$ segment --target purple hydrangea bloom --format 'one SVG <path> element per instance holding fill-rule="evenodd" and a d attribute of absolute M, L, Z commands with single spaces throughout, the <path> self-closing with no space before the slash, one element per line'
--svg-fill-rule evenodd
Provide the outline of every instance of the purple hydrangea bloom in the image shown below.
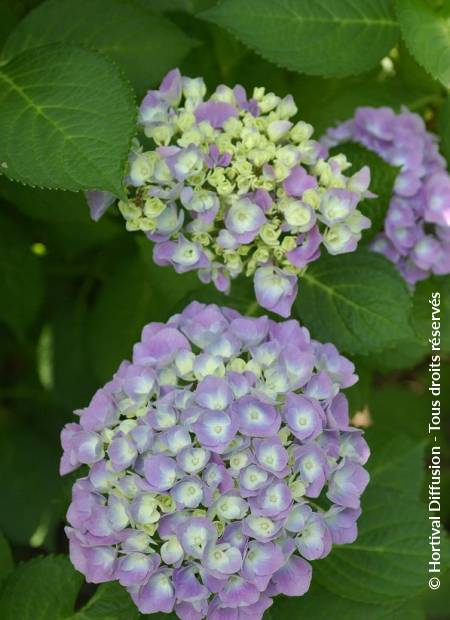
<path fill-rule="evenodd" d="M 139 129 L 151 142 L 147 152 L 137 139 L 130 154 L 125 182 L 128 195 L 127 202 L 119 201 L 118 206 L 130 231 L 143 231 L 154 244 L 152 257 L 159 266 L 171 265 L 178 273 L 196 270 L 202 283 L 212 282 L 220 292 L 229 293 L 231 280 L 242 274 L 253 278 L 258 305 L 287 318 L 297 293 L 297 280 L 310 263 L 318 259 L 322 247 L 332 255 L 355 251 L 362 232 L 371 222 L 359 212 L 357 207 L 362 198 L 368 196 L 369 171 L 366 167 L 352 176 L 344 174 L 349 164 L 343 155 L 326 160 L 326 149 L 312 138 L 313 128 L 303 121 L 293 122 L 297 108 L 291 96 L 283 98 L 257 87 L 249 97 L 241 85 L 231 88 L 220 84 L 208 99 L 203 79 L 182 77 L 176 68 L 169 72 L 158 89 L 149 91 L 140 105 Z M 104 192 L 88 192 L 88 199 L 93 217 L 97 220 L 114 199 Z M 434 187 L 429 188 L 430 193 L 440 191 Z"/>
<path fill-rule="evenodd" d="M 111 193 L 106 191 L 94 190 L 90 190 L 85 192 L 86 200 L 87 200 L 90 211 L 91 218 L 95 221 L 98 221 L 109 207 L 116 201 L 116 197 Z"/>
<path fill-rule="evenodd" d="M 384 255 L 395 264 L 409 285 L 414 286 L 416 282 L 427 278 L 430 274 L 441 275 L 450 274 L 450 176 L 446 170 L 446 161 L 439 153 L 437 136 L 427 131 L 423 118 L 405 108 L 397 114 L 388 108 L 361 107 L 357 109 L 353 118 L 329 130 L 321 142 L 328 147 L 350 141 L 357 142 L 376 153 L 390 164 L 400 168 L 395 184 L 383 231 L 375 237 L 371 245 L 373 250 Z"/>
<path fill-rule="evenodd" d="M 341 390 L 357 382 L 353 364 L 339 353 L 334 346 L 311 340 L 309 333 L 294 320 L 277 323 L 265 317 L 248 318 L 231 309 L 194 302 L 163 324 L 152 323 L 143 329 L 141 340 L 134 346 L 132 363 L 123 362 L 111 381 L 97 391 L 88 407 L 77 411 L 80 423 L 68 423 L 62 432 L 62 475 L 84 465 L 88 473 L 75 482 L 67 518 L 71 561 L 93 584 L 116 580 L 128 591 L 141 613 L 175 612 L 181 620 L 222 619 L 259 620 L 276 595 L 301 596 L 308 590 L 313 570 L 309 562 L 327 556 L 333 544 L 351 543 L 356 539 L 361 496 L 369 478 L 364 466 L 370 452 L 360 430 L 349 426 L 347 400 Z"/>

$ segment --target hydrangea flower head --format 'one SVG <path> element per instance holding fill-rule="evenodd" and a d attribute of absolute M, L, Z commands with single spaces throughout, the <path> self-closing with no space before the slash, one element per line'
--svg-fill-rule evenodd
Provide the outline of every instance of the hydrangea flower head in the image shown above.
<path fill-rule="evenodd" d="M 149 91 L 140 106 L 139 119 L 140 127 L 151 146 L 145 146 L 136 140 L 130 158 L 127 178 L 128 202 L 118 202 L 128 230 L 142 230 L 154 243 L 154 261 L 161 266 L 170 265 L 178 272 L 197 270 L 202 282 L 213 282 L 220 291 L 228 292 L 231 280 L 241 274 L 254 278 L 256 299 L 261 306 L 287 318 L 297 293 L 297 279 L 309 263 L 318 259 L 322 245 L 331 255 L 354 251 L 363 231 L 371 223 L 356 207 L 369 186 L 370 176 L 367 166 L 352 176 L 343 174 L 350 165 L 342 154 L 325 160 L 326 148 L 312 139 L 313 127 L 303 121 L 293 122 L 297 108 L 291 95 L 281 98 L 263 88 L 255 88 L 250 98 L 240 84 L 232 88 L 221 84 L 210 97 L 206 99 L 206 86 L 201 78 L 182 77 L 178 70 L 172 70 L 164 79 L 159 89 Z M 96 191 L 87 193 L 93 217 L 97 220 L 112 201 L 111 195 Z"/>
<path fill-rule="evenodd" d="M 410 286 L 432 274 L 441 275 L 450 273 L 450 176 L 446 170 L 446 161 L 439 153 L 436 135 L 427 131 L 423 120 L 420 116 L 405 109 L 398 114 L 389 108 L 358 108 L 353 118 L 328 131 L 322 143 L 327 146 L 334 146 L 349 141 L 357 142 L 381 156 L 385 161 L 400 168 L 395 184 L 383 231 L 373 240 L 372 249 L 384 255 L 394 263 Z"/>
<path fill-rule="evenodd" d="M 132 363 L 123 362 L 111 381 L 97 392 L 87 407 L 76 412 L 80 422 L 67 424 L 62 433 L 62 475 L 87 465 L 87 473 L 75 482 L 67 518 L 71 560 L 90 582 L 98 583 L 116 580 L 126 588 L 142 613 L 174 612 L 183 620 L 211 619 L 259 620 L 278 593 L 298 597 L 308 590 L 313 572 L 309 561 L 326 557 L 334 544 L 352 543 L 357 535 L 356 522 L 360 514 L 360 497 L 369 480 L 364 465 L 370 453 L 360 431 L 349 426 L 347 401 L 341 390 L 357 382 L 354 367 L 333 345 L 316 343 L 295 319 L 276 324 L 267 318 L 245 318 L 234 310 L 193 302 L 180 314 L 174 316 L 166 323 L 151 323 L 144 328 L 140 342 L 134 346 Z"/>

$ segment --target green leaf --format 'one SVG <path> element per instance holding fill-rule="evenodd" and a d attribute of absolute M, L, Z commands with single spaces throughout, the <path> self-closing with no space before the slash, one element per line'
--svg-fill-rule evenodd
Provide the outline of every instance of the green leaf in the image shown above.
<path fill-rule="evenodd" d="M 331 341 L 341 350 L 351 354 L 367 354 L 387 347 L 400 340 L 413 331 L 409 325 L 411 305 L 410 295 L 403 279 L 392 264 L 382 256 L 363 250 L 357 252 L 336 257 L 326 256 L 310 266 L 299 282 L 299 292 L 295 307 L 302 323 L 310 330 L 313 337 L 323 342 Z"/>
<path fill-rule="evenodd" d="M 423 608 L 422 601 L 421 597 L 416 597 L 391 613 L 388 616 L 387 620 L 427 620 L 427 617 Z"/>
<path fill-rule="evenodd" d="M 428 394 L 424 393 L 420 385 L 414 384 L 414 392 L 409 386 L 393 385 L 384 386 L 374 390 L 369 400 L 369 409 L 375 429 L 389 433 L 405 434 L 419 441 L 423 440 L 427 435 L 428 429 L 429 407 Z"/>
<path fill-rule="evenodd" d="M 86 199 L 82 193 L 34 188 L 17 183 L 4 177 L 0 177 L 0 194 L 4 199 L 13 204 L 22 213 L 32 219 L 47 222 L 55 222 L 64 223 L 69 227 L 75 223 L 92 223 Z"/>
<path fill-rule="evenodd" d="M 198 279 L 195 273 L 179 275 L 170 268 L 160 268 L 154 265 L 151 257 L 152 247 L 151 243 L 144 239 L 140 245 L 141 253 L 123 259 L 107 276 L 100 290 L 89 321 L 88 332 L 91 356 L 96 374 L 100 380 L 105 381 L 110 378 L 122 360 L 130 358 L 133 345 L 139 339 L 143 326 L 150 321 L 163 321 L 168 319 L 174 312 L 179 301 L 187 296 L 188 291 L 198 288 Z"/>
<path fill-rule="evenodd" d="M 442 92 L 442 85 L 437 81 L 420 65 L 417 62 L 407 49 L 406 45 L 402 42 L 399 46 L 398 53 L 398 59 L 395 63 L 395 71 L 399 78 L 406 87 L 411 90 L 421 92 L 424 97 L 430 96 L 431 101 L 434 97 L 438 102 Z"/>
<path fill-rule="evenodd" d="M 99 292 L 88 327 L 88 334 L 93 365 L 98 378 L 103 381 L 109 379 L 122 360 L 130 358 L 133 344 L 138 339 L 142 329 L 149 319 L 152 300 L 155 296 L 145 265 L 133 258 L 122 260 L 121 265 L 108 276 Z"/>
<path fill-rule="evenodd" d="M 426 443 L 426 437 L 412 438 L 398 428 L 395 436 L 388 428 L 379 430 L 375 427 L 366 431 L 366 439 L 371 449 L 371 455 L 368 465 L 368 469 L 371 475 L 371 481 L 368 490 L 372 492 L 372 499 L 369 491 L 369 504 L 380 488 L 386 488 L 400 492 L 404 499 L 408 498 L 413 501 L 421 498 L 422 489 L 425 478 L 424 457 L 424 450 Z"/>
<path fill-rule="evenodd" d="M 450 96 L 447 97 L 439 113 L 438 121 L 439 127 L 439 132 L 441 140 L 441 150 L 443 154 L 447 160 L 447 167 L 450 168 Z"/>
<path fill-rule="evenodd" d="M 89 251 L 98 246 L 99 248 L 123 234 L 124 230 L 121 222 L 106 217 L 94 225 L 91 219 L 87 217 L 85 222 L 74 222 L 70 227 L 61 222 L 49 223 L 41 226 L 41 237 L 45 240 L 45 244 L 48 245 L 49 255 L 52 253 L 52 257 L 57 260 L 62 257 L 72 258 Z"/>
<path fill-rule="evenodd" d="M 244 3 L 239 0 L 227 0 L 200 15 L 204 18 L 226 28 L 246 44 L 267 59 L 289 69 L 313 75 L 341 77 L 366 71 L 374 66 L 396 43 L 398 31 L 390 0 L 366 0 L 362 3 L 355 0 L 248 0 Z"/>
<path fill-rule="evenodd" d="M 45 245 L 50 258 L 58 254 L 57 260 L 61 261 L 61 254 L 65 257 L 72 257 L 89 250 L 93 247 L 105 244 L 124 231 L 121 220 L 114 221 L 109 215 L 103 217 L 94 227 L 85 198 L 82 193 L 34 188 L 14 182 L 2 177 L 0 181 L 0 195 L 13 204 L 22 213 L 37 222 L 33 224 L 33 234 L 34 238 Z"/>
<path fill-rule="evenodd" d="M 0 320 L 4 321 L 16 334 L 23 335 L 35 318 L 40 308 L 43 296 L 43 280 L 40 259 L 32 253 L 30 241 L 24 231 L 11 219 L 3 215 L 0 218 Z"/>
<path fill-rule="evenodd" d="M 75 571 L 67 557 L 59 556 L 49 556 L 44 558 L 38 558 L 19 565 L 9 576 L 0 598 L 0 617 L 5 620 L 137 620 L 142 617 L 124 587 L 115 582 L 102 584 L 97 588 L 94 594 L 81 610 L 75 613 L 74 608 L 79 589 L 83 579 L 82 575 Z M 151 618 L 163 618 L 159 613 Z M 173 616 L 164 615 L 168 620 Z"/>
<path fill-rule="evenodd" d="M 81 610 L 66 620 L 137 620 L 141 617 L 137 609 L 126 590 L 117 581 L 100 585 L 93 596 Z"/>
<path fill-rule="evenodd" d="M 338 122 L 346 121 L 353 116 L 356 109 L 361 106 L 389 106 L 398 112 L 404 104 L 411 110 L 421 110 L 436 99 L 436 93 L 425 93 L 408 88 L 397 76 L 380 76 L 374 72 L 369 75 L 333 80 L 307 76 L 298 76 L 292 83 L 289 90 L 293 95 L 300 110 L 302 119 L 312 124 L 319 135 Z M 316 105 L 319 100 L 321 105 Z"/>
<path fill-rule="evenodd" d="M 8 578 L 0 597 L 0 617 L 4 620 L 61 620 L 69 615 L 72 611 L 79 588 L 83 577 L 73 569 L 67 557 L 57 556 L 49 556 L 45 558 L 38 558 L 18 566 Z"/>
<path fill-rule="evenodd" d="M 208 9 L 217 4 L 219 0 L 142 0 L 143 3 L 149 4 L 154 11 L 163 12 L 170 12 L 177 11 L 192 14 Z"/>
<path fill-rule="evenodd" d="M 36 6 L 39 2 L 39 0 L 1 0 L 4 2 L 11 7 L 11 8 L 18 17 L 22 17 L 26 13 Z"/>
<path fill-rule="evenodd" d="M 119 64 L 138 91 L 143 92 L 162 78 L 166 72 L 176 66 L 196 43 L 166 18 L 151 13 L 152 3 L 121 0 L 47 0 L 26 16 L 9 37 L 2 54 L 4 58 L 9 59 L 29 49 L 51 43 L 63 42 L 92 48 L 109 56 Z M 108 96 L 106 90 L 103 95 Z"/>
<path fill-rule="evenodd" d="M 51 45 L 25 52 L 0 69 L 0 161 L 1 171 L 10 178 L 27 184 L 56 189 L 78 190 L 92 188 L 110 191 L 124 197 L 122 182 L 131 139 L 134 134 L 136 114 L 132 91 L 115 66 L 99 54 L 80 48 L 58 45 Z"/>
<path fill-rule="evenodd" d="M 413 305 L 411 319 L 413 334 L 408 331 L 402 333 L 398 342 L 380 352 L 373 353 L 367 361 L 368 365 L 375 370 L 385 372 L 412 368 L 420 364 L 431 351 L 431 346 L 428 341 L 431 336 L 431 307 L 429 300 L 432 292 L 439 291 L 441 296 L 440 328 L 441 348 L 443 352 L 450 352 L 450 276 L 438 277 L 434 276 L 417 284 L 413 296 Z"/>
<path fill-rule="evenodd" d="M 436 10 L 425 0 L 396 0 L 396 7 L 399 23 L 403 37 L 408 48 L 417 61 L 436 79 L 440 81 L 446 88 L 450 88 L 450 0 L 444 0 Z"/>
<path fill-rule="evenodd" d="M 384 349 L 378 352 L 373 352 L 367 360 L 368 365 L 374 370 L 385 373 L 394 370 L 404 370 L 414 367 L 423 361 L 429 350 L 425 343 L 420 340 L 415 332 L 411 334 L 408 330 L 403 336 L 403 332 L 399 334 L 399 337 L 395 344 Z"/>
<path fill-rule="evenodd" d="M 226 296 L 215 288 L 213 284 L 199 286 L 189 291 L 187 296 L 180 301 L 176 308 L 177 311 L 181 311 L 189 303 L 195 301 L 207 304 L 216 304 L 235 309 L 243 315 L 248 316 L 254 316 L 267 315 L 267 310 L 261 308 L 256 300 L 252 281 L 248 277 L 242 276 L 232 281 L 230 293 Z"/>
<path fill-rule="evenodd" d="M 448 611 L 450 608 L 450 571 L 442 581 L 441 579 L 441 586 L 438 591 L 431 590 L 426 593 L 424 603 L 427 613 L 427 618 L 431 618 L 434 620 L 448 620 Z"/>
<path fill-rule="evenodd" d="M 94 374 L 92 370 L 93 362 L 89 354 L 88 339 L 88 317 L 85 300 L 82 294 L 75 296 L 65 296 L 60 300 L 56 300 L 54 312 L 51 323 L 51 331 L 53 339 L 53 360 L 54 395 L 70 412 L 88 402 L 94 393 L 97 386 Z"/>
<path fill-rule="evenodd" d="M 2 422 L 0 429 L 0 469 L 3 479 L 9 482 L 2 487 L 2 509 L 0 513 L 0 527 L 13 543 L 38 547 L 44 543 L 60 515 L 56 507 L 60 495 L 62 483 L 58 473 L 60 450 L 58 442 L 51 442 L 34 428 L 26 426 L 15 420 L 11 423 Z M 39 409 L 42 405 L 36 399 L 35 407 Z M 43 412 L 39 410 L 41 417 L 47 412 Z M 0 618 L 4 618 L 0 612 Z"/>
<path fill-rule="evenodd" d="M 404 614 L 402 608 L 428 587 L 426 569 L 429 558 L 428 536 L 430 532 L 425 506 L 416 501 L 423 474 L 422 456 L 423 446 L 400 436 L 391 439 L 382 436 L 379 440 L 369 439 L 369 443 L 375 447 L 369 465 L 371 480 L 362 500 L 362 515 L 358 523 L 359 535 L 357 541 L 350 545 L 337 546 L 327 558 L 313 564 L 313 584 L 311 590 L 300 599 L 282 599 L 276 602 L 272 611 L 273 617 L 309 617 L 315 620 L 325 620 L 330 617 L 336 620 L 394 620 L 412 617 Z"/>
<path fill-rule="evenodd" d="M 443 277 L 433 277 L 418 283 L 413 296 L 412 325 L 414 332 L 413 336 L 404 333 L 404 338 L 392 346 L 380 352 L 374 352 L 366 362 L 374 369 L 385 372 L 393 370 L 407 369 L 415 366 L 422 362 L 431 351 L 431 346 L 428 341 L 431 336 L 431 307 L 429 300 L 432 292 L 439 291 L 441 296 L 440 329 L 441 349 L 444 353 L 450 351 L 450 279 L 447 275 Z"/>
<path fill-rule="evenodd" d="M 10 547 L 5 537 L 1 531 L 0 534 L 0 586 L 2 582 L 14 568 L 14 564 L 12 555 Z"/>
<path fill-rule="evenodd" d="M 370 218 L 372 224 L 371 228 L 363 232 L 362 242 L 369 242 L 384 226 L 384 221 L 391 200 L 393 188 L 399 169 L 392 166 L 387 163 L 376 154 L 360 145 L 353 143 L 346 143 L 338 146 L 331 150 L 331 154 L 343 153 L 352 165 L 350 173 L 356 172 L 365 165 L 370 167 L 371 175 L 370 191 L 376 194 L 376 198 L 364 200 L 358 208 L 365 215 Z"/>
<path fill-rule="evenodd" d="M 9 6 L 3 1 L 0 5 L 0 46 L 5 41 L 9 34 L 9 33 L 17 21 L 17 18 Z"/>
<path fill-rule="evenodd" d="M 372 387 L 372 378 L 373 373 L 371 369 L 367 368 L 361 358 L 354 360 L 357 374 L 359 378 L 357 383 L 350 388 L 346 389 L 345 394 L 349 403 L 349 411 L 351 419 L 356 413 L 365 409 L 369 403 Z"/>

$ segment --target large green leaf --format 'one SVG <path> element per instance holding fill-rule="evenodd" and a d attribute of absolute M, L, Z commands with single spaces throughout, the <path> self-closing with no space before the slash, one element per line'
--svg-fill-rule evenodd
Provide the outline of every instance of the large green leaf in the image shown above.
<path fill-rule="evenodd" d="M 38 558 L 19 565 L 9 576 L 0 598 L 0 617 L 5 620 L 136 620 L 141 616 L 125 589 L 116 582 L 100 585 L 92 597 L 78 612 L 74 612 L 75 603 L 83 578 L 72 566 L 66 556 L 49 556 L 45 558 Z"/>
<path fill-rule="evenodd" d="M 0 319 L 4 322 L 18 334 L 23 334 L 35 318 L 41 305 L 43 294 L 43 279 L 40 259 L 32 253 L 30 240 L 20 226 L 10 219 L 3 215 L 0 218 Z"/>
<path fill-rule="evenodd" d="M 417 617 L 411 613 L 413 599 L 428 588 L 427 563 L 430 556 L 428 538 L 430 531 L 425 507 L 417 499 L 423 478 L 422 452 L 423 445 L 398 436 L 392 439 L 387 435 L 368 442 L 374 446 L 373 455 L 369 463 L 371 481 L 362 501 L 362 515 L 358 524 L 359 534 L 357 541 L 351 545 L 337 546 L 327 559 L 313 563 L 313 584 L 311 590 L 301 599 L 282 599 L 276 602 L 272 611 L 273 618 L 296 617 L 309 617 L 315 620 L 325 620 L 331 617 L 335 620 L 395 620 Z M 443 540 L 443 549 L 448 550 L 448 542 Z M 445 563 L 443 573 L 449 567 Z"/>
<path fill-rule="evenodd" d="M 62 483 L 58 473 L 58 466 L 60 449 L 57 440 L 51 443 L 43 434 L 34 429 L 15 421 L 11 423 L 2 422 L 0 429 L 0 470 L 5 481 L 2 491 L 2 508 L 0 512 L 0 527 L 12 542 L 23 545 L 40 546 L 45 542 L 60 517 L 61 507 L 58 503 L 60 496 Z M 49 415 L 43 404 L 36 400 L 34 404 L 40 416 Z M 0 618 L 4 619 L 0 611 Z"/>
<path fill-rule="evenodd" d="M 427 433 L 429 413 L 429 404 L 428 393 L 422 392 L 420 384 L 414 384 L 414 391 L 408 385 L 389 385 L 373 390 L 368 403 L 370 412 L 374 427 L 388 433 L 404 434 L 419 441 L 423 440 Z"/>
<path fill-rule="evenodd" d="M 30 185 L 75 190 L 94 188 L 110 191 L 120 196 L 124 195 L 122 180 L 131 139 L 134 134 L 136 113 L 132 91 L 115 66 L 99 54 L 80 48 L 55 44 L 27 51 L 0 68 L 0 159 L 1 171 L 10 178 Z"/>
<path fill-rule="evenodd" d="M 293 70 L 309 74 L 340 77 L 363 72 L 374 66 L 396 43 L 398 31 L 390 0 L 303 0 L 226 0 L 220 4 L 202 14 L 204 18 L 228 29 L 246 44 L 271 61 Z"/>
<path fill-rule="evenodd" d="M 62 42 L 86 46 L 106 54 L 118 62 L 137 89 L 141 92 L 153 85 L 169 70 L 177 65 L 194 44 L 193 40 L 166 18 L 151 13 L 152 3 L 121 0 L 47 0 L 27 15 L 9 37 L 3 51 L 3 57 L 8 59 L 28 49 L 51 43 Z"/>
<path fill-rule="evenodd" d="M 412 320 L 413 334 L 406 330 L 400 334 L 400 338 L 396 343 L 380 352 L 374 352 L 366 362 L 375 370 L 387 372 L 394 370 L 405 370 L 416 366 L 422 362 L 426 356 L 430 355 L 431 347 L 429 340 L 431 336 L 431 306 L 429 300 L 433 292 L 440 292 L 440 347 L 443 352 L 450 352 L 450 280 L 449 276 L 436 277 L 434 276 L 417 284 L 413 296 Z"/>
<path fill-rule="evenodd" d="M 116 582 L 100 585 L 93 596 L 82 609 L 66 620 L 136 620 L 141 617 L 125 588 Z M 151 617 L 155 620 L 160 616 L 158 614 Z M 165 614 L 164 618 L 169 618 Z"/>
<path fill-rule="evenodd" d="M 10 7 L 3 1 L 0 5 L 0 45 L 4 42 L 13 26 L 14 26 L 17 20 L 16 16 Z"/>
<path fill-rule="evenodd" d="M 116 582 L 101 584 L 92 597 L 78 612 L 74 612 L 74 607 L 83 578 L 72 566 L 66 556 L 48 556 L 20 564 L 12 573 L 9 569 L 9 574 L 0 597 L 0 617 L 4 620 L 135 620 L 142 618 L 125 588 Z M 151 618 L 163 618 L 162 614 L 156 614 Z M 172 618 L 164 614 L 164 618 Z"/>
<path fill-rule="evenodd" d="M 151 7 L 153 11 L 164 12 L 170 12 L 177 11 L 190 14 L 194 14 L 200 11 L 205 10 L 217 4 L 220 0 L 140 0 L 144 3 Z"/>
<path fill-rule="evenodd" d="M 439 113 L 439 131 L 441 139 L 441 149 L 443 153 L 447 160 L 447 167 L 450 167 L 450 96 L 447 97 Z"/>
<path fill-rule="evenodd" d="M 338 122 L 346 121 L 353 116 L 356 109 L 361 106 L 389 106 L 398 112 L 405 104 L 410 110 L 419 111 L 436 99 L 436 93 L 426 93 L 410 88 L 401 81 L 398 76 L 380 76 L 378 71 L 367 75 L 333 80 L 308 76 L 298 76 L 290 88 L 298 105 L 302 118 L 313 125 L 319 135 Z"/>
<path fill-rule="evenodd" d="M 360 145 L 353 143 L 347 143 L 336 147 L 332 149 L 331 154 L 344 153 L 352 165 L 351 172 L 355 172 L 365 165 L 370 167 L 371 176 L 370 191 L 377 195 L 375 198 L 364 200 L 358 208 L 371 220 L 372 226 L 367 230 L 363 232 L 363 242 L 371 240 L 383 227 L 386 214 L 391 200 L 394 183 L 399 170 L 387 163 L 376 154 Z"/>
<path fill-rule="evenodd" d="M 394 370 L 404 370 L 412 368 L 421 363 L 429 352 L 429 348 L 418 336 L 415 332 L 411 333 L 408 330 L 402 338 L 403 332 L 399 334 L 399 337 L 392 346 L 389 346 L 381 351 L 372 353 L 366 361 L 372 369 L 381 372 L 388 372 Z"/>
<path fill-rule="evenodd" d="M 77 296 L 66 296 L 62 299 L 55 301 L 53 313 L 50 322 L 53 348 L 52 367 L 52 374 L 54 382 L 53 393 L 56 398 L 67 410 L 72 411 L 87 403 L 97 387 L 93 369 L 93 358 L 89 355 L 88 338 L 88 316 L 85 297 L 82 292 Z"/>
<path fill-rule="evenodd" d="M 40 0 L 3 0 L 1 1 L 10 6 L 16 16 L 21 17 L 28 12 L 38 4 Z"/>
<path fill-rule="evenodd" d="M 14 564 L 12 556 L 11 550 L 7 541 L 2 532 L 0 532 L 0 584 L 8 575 L 13 569 Z"/>
<path fill-rule="evenodd" d="M 410 295 L 403 279 L 392 264 L 383 257 L 368 251 L 361 250 L 357 252 L 336 257 L 325 256 L 315 263 L 311 265 L 299 281 L 299 292 L 295 306 L 296 312 L 302 322 L 311 332 L 314 337 L 321 341 L 331 341 L 341 350 L 353 354 L 366 354 L 389 347 L 413 333 L 409 324 L 411 305 Z"/>
<path fill-rule="evenodd" d="M 20 184 L 10 180 L 5 177 L 0 177 L 0 195 L 7 201 L 11 203 L 20 211 L 31 219 L 45 222 L 64 223 L 70 228 L 72 224 L 92 222 L 86 200 L 83 194 L 73 192 L 41 189 Z"/>
<path fill-rule="evenodd" d="M 408 50 L 403 42 L 399 45 L 398 52 L 398 57 L 394 64 L 395 68 L 395 72 L 405 87 L 414 91 L 421 93 L 424 98 L 430 97 L 430 102 L 440 100 L 442 92 L 442 85 L 431 76 L 415 59 Z"/>
<path fill-rule="evenodd" d="M 140 615 L 125 588 L 116 582 L 101 584 L 93 595 L 79 611 L 74 612 L 75 603 L 83 578 L 71 565 L 67 557 L 59 556 L 50 556 L 43 558 L 38 558 L 19 565 L 8 577 L 4 590 L 0 596 L 0 617 L 4 620 L 137 620 L 144 617 L 156 620 L 173 620 L 175 616 L 166 614 Z"/>
<path fill-rule="evenodd" d="M 82 578 L 71 566 L 68 558 L 60 556 L 51 556 L 44 558 L 38 558 L 18 566 L 8 578 L 0 597 L 0 617 L 4 620 L 61 620 L 69 615 L 72 611 Z"/>
<path fill-rule="evenodd" d="M 427 612 L 427 618 L 435 620 L 448 620 L 449 616 L 450 602 L 450 573 L 447 573 L 446 577 L 441 582 L 441 586 L 438 591 L 431 590 L 425 594 L 424 607 Z"/>
<path fill-rule="evenodd" d="M 424 0 L 396 0 L 396 9 L 402 34 L 408 48 L 417 60 L 433 77 L 437 79 L 448 88 L 450 88 L 450 0 L 439 2 L 439 8 L 432 8 L 431 3 Z"/>
<path fill-rule="evenodd" d="M 96 246 L 103 245 L 124 231 L 121 220 L 114 221 L 110 216 L 103 217 L 94 227 L 84 195 L 79 193 L 57 190 L 46 190 L 23 185 L 2 177 L 0 181 L 0 195 L 15 206 L 20 211 L 36 222 L 31 223 L 35 240 L 43 243 L 46 247 L 50 260 L 54 259 L 59 263 L 62 256 L 71 257 L 87 251 Z"/>

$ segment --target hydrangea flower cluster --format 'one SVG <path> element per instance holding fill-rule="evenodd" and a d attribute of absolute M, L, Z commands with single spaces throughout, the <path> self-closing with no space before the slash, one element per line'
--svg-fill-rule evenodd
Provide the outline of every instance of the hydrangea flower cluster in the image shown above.
<path fill-rule="evenodd" d="M 171 265 L 177 272 L 197 270 L 202 282 L 213 282 L 221 292 L 228 292 L 231 279 L 241 274 L 253 277 L 257 302 L 263 307 L 287 318 L 297 293 L 297 279 L 309 263 L 319 258 L 321 244 L 333 255 L 356 250 L 362 230 L 370 226 L 370 222 L 356 207 L 366 194 L 371 174 L 366 166 L 349 178 L 343 172 L 351 165 L 342 154 L 325 160 L 326 149 L 318 142 L 311 139 L 314 127 L 302 121 L 290 121 L 298 110 L 291 95 L 281 98 L 263 88 L 255 88 L 250 99 L 242 86 L 229 87 L 221 84 L 207 100 L 204 79 L 183 77 L 174 69 L 163 79 L 159 90 L 149 90 L 140 107 L 139 123 L 151 144 L 148 150 L 136 140 L 132 149 L 126 181 L 129 199 L 118 204 L 129 231 L 142 230 L 154 243 L 154 261 L 161 266 Z M 94 191 L 87 194 L 94 220 L 115 200 L 110 195 Z"/>
<path fill-rule="evenodd" d="M 395 184 L 392 198 L 385 222 L 384 231 L 376 237 L 372 244 L 372 249 L 384 255 L 394 263 L 410 286 L 432 274 L 441 275 L 450 273 L 450 177 L 446 170 L 446 160 L 439 154 L 437 136 L 427 131 L 423 119 L 418 115 L 404 109 L 397 115 L 391 108 L 360 107 L 353 118 L 328 131 L 323 141 L 326 146 L 335 146 L 347 141 L 354 141 L 377 153 L 387 162 L 400 168 Z"/>
<path fill-rule="evenodd" d="M 174 612 L 183 620 L 258 620 L 278 593 L 296 597 L 308 591 L 312 570 L 309 561 L 325 557 L 333 545 L 353 542 L 357 535 L 356 522 L 360 514 L 360 496 L 369 481 L 364 465 L 370 453 L 360 431 L 349 426 L 347 399 L 340 390 L 357 382 L 354 366 L 331 345 L 311 340 L 308 331 L 293 319 L 278 324 L 265 317 L 247 319 L 234 310 L 193 302 L 180 314 L 175 315 L 166 323 L 151 323 L 143 329 L 141 341 L 134 346 L 132 363 L 123 362 L 111 381 L 97 391 L 87 408 L 77 411 L 81 421 L 67 424 L 62 433 L 62 475 L 87 465 L 86 475 L 75 482 L 67 519 L 71 561 L 93 583 L 117 580 L 129 591 L 141 613 Z"/>

